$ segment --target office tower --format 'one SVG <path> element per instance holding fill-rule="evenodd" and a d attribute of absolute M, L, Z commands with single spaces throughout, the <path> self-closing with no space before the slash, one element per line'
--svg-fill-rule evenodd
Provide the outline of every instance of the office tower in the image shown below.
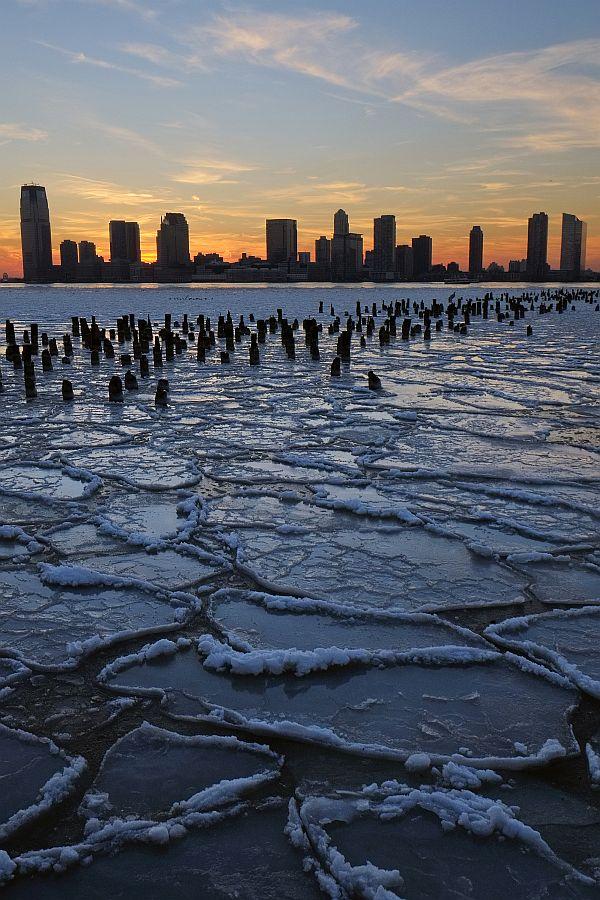
<path fill-rule="evenodd" d="M 306 252 L 298 252 L 298 261 L 299 265 L 304 266 L 308 266 L 311 261 L 311 256 L 310 252 L 304 251 Z"/>
<path fill-rule="evenodd" d="M 560 269 L 573 275 L 579 275 L 585 270 L 586 256 L 587 224 L 574 215 L 563 213 L 562 220 L 562 231 L 561 248 Z"/>
<path fill-rule="evenodd" d="M 297 221 L 293 219 L 267 219 L 266 224 L 266 243 L 267 259 L 270 264 L 297 263 Z"/>
<path fill-rule="evenodd" d="M 361 234 L 348 232 L 340 234 L 334 234 L 332 242 L 332 278 L 337 281 L 357 281 L 363 267 L 363 239 Z"/>
<path fill-rule="evenodd" d="M 349 232 L 349 219 L 347 214 L 342 208 L 334 214 L 334 235 L 347 235 Z"/>
<path fill-rule="evenodd" d="M 189 227 L 184 214 L 168 212 L 161 219 L 160 227 L 157 233 L 157 263 L 160 268 L 184 267 L 190 265 L 189 238 Z"/>
<path fill-rule="evenodd" d="M 469 275 L 474 276 L 478 275 L 483 272 L 483 251 L 484 239 L 483 232 L 480 226 L 473 226 L 470 233 L 469 244 Z"/>
<path fill-rule="evenodd" d="M 32 184 L 21 186 L 20 211 L 23 269 L 25 281 L 45 280 L 51 277 L 52 271 L 52 246 L 49 210 L 45 187 L 38 185 Z"/>
<path fill-rule="evenodd" d="M 413 263 L 413 274 L 416 279 L 431 273 L 432 263 L 432 238 L 426 235 L 422 235 L 412 239 Z"/>
<path fill-rule="evenodd" d="M 79 264 L 83 267 L 90 266 L 94 266 L 97 264 L 98 260 L 95 243 L 85 240 L 79 241 Z"/>
<path fill-rule="evenodd" d="M 141 263 L 140 240 L 140 231 L 138 222 L 128 222 L 121 220 L 113 220 L 109 223 L 110 253 L 111 262 L 125 262 L 133 264 Z"/>
<path fill-rule="evenodd" d="M 519 260 L 510 260 L 508 270 L 510 273 L 523 274 L 527 271 L 527 259 L 521 259 Z"/>
<path fill-rule="evenodd" d="M 317 264 L 329 264 L 331 261 L 331 240 L 324 236 L 320 236 L 315 242 L 315 259 Z"/>
<path fill-rule="evenodd" d="M 385 215 L 374 219 L 374 245 L 373 258 L 375 271 L 381 274 L 394 272 L 395 268 L 396 226 L 395 216 L 391 215 Z"/>
<path fill-rule="evenodd" d="M 78 250 L 77 243 L 72 240 L 63 240 L 60 245 L 60 263 L 63 274 L 73 274 L 77 271 L 78 263 Z"/>
<path fill-rule="evenodd" d="M 527 270 L 527 276 L 531 279 L 541 279 L 545 278 L 548 270 L 547 257 L 548 231 L 548 215 L 544 212 L 540 212 L 532 215 L 528 222 Z"/>
<path fill-rule="evenodd" d="M 413 277 L 413 254 L 412 247 L 408 245 L 397 245 L 395 252 L 395 270 L 398 276 L 398 277 L 410 279 Z"/>

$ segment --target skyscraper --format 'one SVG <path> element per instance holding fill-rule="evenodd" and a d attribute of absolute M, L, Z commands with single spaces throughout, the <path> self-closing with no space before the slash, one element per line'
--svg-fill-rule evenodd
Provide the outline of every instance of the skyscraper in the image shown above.
<path fill-rule="evenodd" d="M 60 245 L 60 263 L 63 275 L 73 274 L 77 271 L 78 263 L 78 250 L 77 243 L 72 240 L 63 240 Z"/>
<path fill-rule="evenodd" d="M 561 248 L 560 269 L 572 275 L 578 276 L 585 270 L 586 256 L 587 224 L 574 215 L 563 213 L 562 220 L 562 231 Z"/>
<path fill-rule="evenodd" d="M 374 271 L 381 274 L 388 273 L 393 273 L 395 269 L 396 225 L 395 215 L 384 215 L 374 219 Z"/>
<path fill-rule="evenodd" d="M 297 263 L 297 221 L 293 219 L 267 219 L 266 224 L 266 243 L 267 259 L 270 264 Z"/>
<path fill-rule="evenodd" d="M 52 259 L 52 246 L 49 210 L 45 187 L 38 185 L 33 184 L 21 186 L 20 211 L 23 269 L 25 281 L 47 280 L 51 277 L 53 264 Z"/>
<path fill-rule="evenodd" d="M 168 268 L 190 266 L 189 237 L 189 227 L 184 214 L 168 212 L 161 219 L 161 224 L 157 234 L 157 260 L 158 266 Z"/>
<path fill-rule="evenodd" d="M 544 212 L 540 212 L 532 215 L 528 222 L 527 272 L 528 279 L 538 280 L 545 278 L 548 270 L 547 257 L 548 231 L 548 215 Z"/>
<path fill-rule="evenodd" d="M 140 231 L 138 222 L 127 222 L 123 220 L 113 220 L 109 223 L 110 253 L 111 262 L 125 262 L 133 264 L 141 262 L 140 241 Z"/>
<path fill-rule="evenodd" d="M 318 264 L 327 264 L 331 262 L 331 240 L 324 236 L 320 236 L 315 242 L 315 259 Z"/>
<path fill-rule="evenodd" d="M 89 266 L 87 267 L 95 266 L 98 261 L 96 247 L 95 243 L 85 240 L 79 242 L 79 264 L 84 267 Z"/>
<path fill-rule="evenodd" d="M 432 267 L 432 240 L 430 236 L 425 235 L 421 235 L 412 239 L 413 263 L 413 274 L 415 278 L 419 278 L 429 274 Z"/>
<path fill-rule="evenodd" d="M 413 254 L 412 247 L 408 245 L 397 245 L 395 253 L 395 271 L 399 277 L 410 279 L 413 277 Z"/>
<path fill-rule="evenodd" d="M 347 214 L 342 208 L 334 214 L 334 235 L 345 235 L 349 233 L 349 219 Z"/>
<path fill-rule="evenodd" d="M 469 275 L 476 276 L 483 272 L 483 253 L 484 239 L 483 232 L 480 226 L 473 226 L 470 233 L 469 246 Z"/>

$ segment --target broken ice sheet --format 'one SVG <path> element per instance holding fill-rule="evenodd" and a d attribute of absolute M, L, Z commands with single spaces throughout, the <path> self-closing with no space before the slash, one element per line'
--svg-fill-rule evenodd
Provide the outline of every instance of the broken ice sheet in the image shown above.
<path fill-rule="evenodd" d="M 174 714 L 205 717 L 208 713 L 259 734 L 277 734 L 367 755 L 404 759 L 416 752 L 423 751 L 439 761 L 454 755 L 470 764 L 519 769 L 579 751 L 567 718 L 579 695 L 574 690 L 523 669 L 497 655 L 461 647 L 454 648 L 455 664 L 427 664 L 422 661 L 444 651 L 415 651 L 415 662 L 381 667 L 370 665 L 341 665 L 305 675 L 241 675 L 207 670 L 195 651 L 181 651 L 167 657 L 142 662 L 133 658 L 106 670 L 107 685 L 123 693 L 162 691 L 168 695 L 168 710 Z M 486 661 L 461 664 L 460 659 L 477 653 Z"/>
<path fill-rule="evenodd" d="M 592 602 L 600 602 L 600 572 L 597 567 L 583 565 L 566 561 L 557 561 L 529 562 L 525 559 L 522 563 L 517 556 L 515 562 L 522 570 L 524 574 L 531 582 L 531 589 L 537 598 L 543 602 L 556 605 L 581 604 Z"/>
<path fill-rule="evenodd" d="M 213 576 L 222 569 L 221 560 L 203 553 L 201 557 L 170 549 L 159 550 L 155 552 L 147 552 L 143 550 L 121 553 L 117 552 L 123 548 L 117 546 L 112 552 L 81 557 L 79 561 L 81 565 L 96 572 L 144 581 L 171 590 L 181 590 Z"/>
<path fill-rule="evenodd" d="M 98 448 L 74 451 L 64 455 L 75 466 L 83 466 L 109 479 L 114 479 L 130 485 L 155 491 L 171 490 L 196 485 L 201 478 L 192 462 L 174 453 L 172 449 L 168 452 L 158 450 L 150 445 L 140 443 L 116 448 Z"/>
<path fill-rule="evenodd" d="M 102 583 L 70 587 L 52 586 L 44 583 L 38 574 L 29 568 L 0 569 L 0 646 L 6 653 L 14 653 L 39 665 L 72 665 L 80 656 L 120 637 L 124 638 L 136 632 L 170 630 L 179 626 L 183 601 L 178 599 L 172 603 L 169 594 L 144 590 L 130 586 L 107 586 Z"/>
<path fill-rule="evenodd" d="M 0 491 L 25 497 L 55 500 L 79 500 L 88 496 L 100 485 L 100 480 L 87 471 L 58 466 L 24 463 L 16 463 L 0 467 Z"/>
<path fill-rule="evenodd" d="M 278 776 L 278 757 L 266 747 L 240 741 L 231 736 L 183 735 L 144 723 L 117 741 L 106 754 L 94 783 L 82 801 L 80 812 L 88 818 L 92 816 L 101 818 L 134 816 L 152 818 L 168 813 L 173 805 L 225 780 L 246 779 L 249 788 L 253 786 L 253 776 L 264 774 Z M 238 796 L 244 792 L 238 784 Z"/>
<path fill-rule="evenodd" d="M 70 759 L 50 741 L 22 731 L 12 729 L 0 724 L 0 842 L 4 840 L 25 825 L 33 821 L 52 806 L 68 796 L 85 765 L 81 758 Z"/>
<path fill-rule="evenodd" d="M 432 533 L 421 528 L 405 528 L 380 522 L 366 521 L 346 513 L 286 503 L 270 498 L 247 498 L 243 506 L 247 520 L 264 516 L 259 507 L 275 510 L 276 530 L 246 527 L 238 531 L 238 559 L 265 587 L 274 584 L 306 596 L 352 604 L 365 609 L 394 609 L 405 612 L 466 605 L 471 602 L 504 604 L 518 600 L 524 581 L 514 572 L 494 561 L 474 554 L 460 541 Z"/>
<path fill-rule="evenodd" d="M 265 900 L 315 900 L 323 897 L 311 876 L 303 871 L 301 855 L 292 847 L 284 832 L 287 818 L 286 803 L 268 800 L 259 807 L 247 810 L 209 826 L 190 830 L 181 840 L 171 841 L 168 847 L 157 848 L 147 844 L 126 846 L 115 856 L 97 856 L 89 866 L 77 865 L 58 877 L 53 874 L 19 878 L 5 887 L 6 896 L 12 900 L 30 900 L 35 896 L 50 900 L 105 900 L 109 897 L 115 900 L 165 900 L 233 900 L 238 897 Z M 31 865 L 36 860 L 30 855 Z"/>
<path fill-rule="evenodd" d="M 167 494 L 144 491 L 114 492 L 107 506 L 99 511 L 102 528 L 109 534 L 112 527 L 125 538 L 129 538 L 140 544 L 176 538 L 183 533 L 189 533 L 198 522 L 200 511 L 200 499 L 197 495 L 181 494 Z"/>
<path fill-rule="evenodd" d="M 519 900 L 540 900 L 550 898 L 584 898 L 596 896 L 591 880 L 561 861 L 535 831 L 522 824 L 505 805 L 467 791 L 417 790 L 399 787 L 399 791 L 380 800 L 371 799 L 368 789 L 356 799 L 308 798 L 298 807 L 291 803 L 288 832 L 293 843 L 304 850 L 317 875 L 334 878 L 346 896 L 377 897 L 401 897 L 407 900 L 445 900 L 449 897 L 504 899 L 509 896 Z"/>
<path fill-rule="evenodd" d="M 598 652 L 600 641 L 600 607 L 585 607 L 580 609 L 563 610 L 510 619 L 487 628 L 486 635 L 501 646 L 510 648 L 526 654 L 533 659 L 548 663 L 568 678 L 581 690 L 600 699 L 600 656 Z"/>
<path fill-rule="evenodd" d="M 233 644 L 257 649 L 286 648 L 311 649 L 322 647 L 407 650 L 412 648 L 438 646 L 446 644 L 485 647 L 485 643 L 478 635 L 447 623 L 435 616 L 426 614 L 409 615 L 361 612 L 349 606 L 246 591 L 224 589 L 211 596 L 209 610 L 211 615 Z"/>

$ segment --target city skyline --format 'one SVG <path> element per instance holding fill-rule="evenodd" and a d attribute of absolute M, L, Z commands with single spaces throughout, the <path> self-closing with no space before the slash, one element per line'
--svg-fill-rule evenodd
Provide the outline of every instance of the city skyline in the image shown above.
<path fill-rule="evenodd" d="M 383 0 L 367 15 L 359 3 L 298 6 L 285 0 L 240 6 L 215 3 L 201 16 L 189 0 L 156 4 L 106 0 L 6 0 L 0 14 L 5 40 L 0 64 L 5 92 L 0 129 L 0 272 L 22 273 L 17 188 L 30 180 L 46 185 L 51 199 L 55 264 L 61 241 L 85 237 L 96 242 L 98 253 L 109 258 L 108 221 L 138 220 L 142 231 L 141 258 L 154 259 L 156 225 L 168 209 L 185 213 L 196 250 L 217 251 L 227 259 L 264 252 L 264 220 L 294 216 L 299 220 L 298 251 L 314 251 L 314 240 L 330 231 L 330 211 L 341 206 L 351 211 L 353 230 L 364 235 L 364 250 L 373 249 L 372 218 L 392 213 L 396 215 L 398 244 L 405 245 L 422 232 L 434 237 L 434 263 L 455 260 L 468 269 L 468 233 L 475 222 L 485 230 L 487 259 L 503 263 L 526 256 L 527 222 L 532 210 L 546 210 L 550 219 L 548 262 L 560 266 L 561 216 L 566 209 L 588 224 L 587 264 L 600 270 L 600 213 L 598 159 L 600 24 L 596 4 L 578 0 L 567 9 L 555 1 L 521 4 L 491 0 L 482 8 L 466 0 L 446 8 L 426 0 L 416 8 Z"/>
<path fill-rule="evenodd" d="M 59 246 L 60 265 L 52 266 L 51 216 L 45 185 L 26 184 L 21 186 L 20 205 L 22 261 L 25 281 L 76 280 L 79 275 L 86 280 L 144 281 L 172 277 L 222 274 L 226 270 L 247 279 L 250 271 L 270 278 L 333 281 L 438 279 L 443 278 L 504 276 L 507 270 L 495 260 L 485 263 L 485 233 L 479 224 L 471 227 L 468 240 L 468 266 L 464 271 L 457 260 L 440 263 L 434 261 L 432 236 L 423 234 L 412 238 L 410 244 L 397 244 L 396 217 L 390 213 L 373 218 L 373 249 L 365 251 L 363 235 L 351 230 L 349 214 L 342 207 L 333 214 L 331 238 L 321 234 L 314 242 L 314 252 L 298 250 L 298 220 L 290 218 L 265 220 L 265 256 L 242 253 L 238 260 L 227 262 L 215 251 L 192 253 L 189 226 L 184 212 L 168 212 L 161 217 L 156 236 L 156 254 L 151 263 L 142 261 L 140 251 L 140 227 L 137 221 L 112 220 L 108 223 L 110 247 L 109 260 L 97 253 L 96 243 L 88 240 L 63 239 Z M 570 213 L 562 213 L 560 268 L 553 270 L 548 261 L 549 217 L 545 211 L 532 213 L 527 222 L 527 255 L 509 261 L 508 272 L 537 282 L 557 273 L 570 279 L 580 279 L 587 271 L 587 223 Z"/>

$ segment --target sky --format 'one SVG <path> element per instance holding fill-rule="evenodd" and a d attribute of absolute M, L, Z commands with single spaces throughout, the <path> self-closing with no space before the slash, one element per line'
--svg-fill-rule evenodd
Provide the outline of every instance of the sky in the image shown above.
<path fill-rule="evenodd" d="M 264 255 L 264 220 L 268 217 L 298 218 L 299 249 L 313 250 L 316 236 L 332 233 L 332 215 L 340 206 L 348 210 L 352 229 L 364 233 L 366 250 L 372 245 L 374 215 L 396 214 L 398 244 L 424 232 L 433 236 L 433 262 L 466 261 L 469 227 L 480 223 L 485 233 L 485 264 L 524 257 L 528 215 L 542 209 L 550 215 L 550 263 L 558 266 L 561 213 L 571 212 L 588 222 L 588 265 L 600 270 L 600 4 L 595 0 L 384 0 L 307 3 L 282 0 L 243 4 L 197 0 L 0 0 L 0 85 L 0 272 L 21 273 L 18 209 L 20 184 L 33 181 L 47 186 L 56 262 L 61 239 L 92 240 L 108 259 L 108 221 L 112 218 L 140 221 L 143 259 L 155 260 L 157 227 L 164 212 L 183 212 L 189 221 L 192 253 L 216 251 L 233 260 L 243 251 Z"/>

